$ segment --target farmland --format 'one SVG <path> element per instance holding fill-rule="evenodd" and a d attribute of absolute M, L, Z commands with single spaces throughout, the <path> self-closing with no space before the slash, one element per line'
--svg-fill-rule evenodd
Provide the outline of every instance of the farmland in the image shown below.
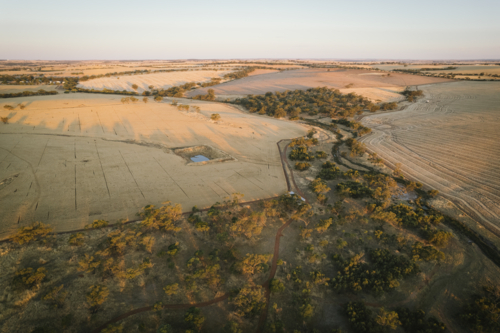
<path fill-rule="evenodd" d="M 362 139 L 369 149 L 376 152 L 393 166 L 397 163 L 401 163 L 403 171 L 411 177 L 429 186 L 438 190 L 488 227 L 498 233 L 500 226 L 500 212 L 498 204 L 500 200 L 500 181 L 497 170 L 500 163 L 500 150 L 498 130 L 500 123 L 500 114 L 498 108 L 500 101 L 500 86 L 496 83 L 473 83 L 458 82 L 437 85 L 419 86 L 427 96 L 416 103 L 409 105 L 401 112 L 365 117 L 361 123 L 375 130 L 373 134 Z"/>
<path fill-rule="evenodd" d="M 398 90 L 402 90 L 405 86 L 442 82 L 448 82 L 445 79 L 429 78 L 397 73 L 388 76 L 384 73 L 379 73 L 367 70 L 323 69 L 298 69 L 278 73 L 266 74 L 244 78 L 240 80 L 224 83 L 214 87 L 215 94 L 227 97 L 254 94 L 264 94 L 269 91 L 273 92 L 277 91 L 281 92 L 289 90 L 315 88 L 319 86 L 339 89 L 347 93 L 352 92 L 360 94 L 367 94 L 370 99 L 384 101 L 397 100 L 399 97 Z M 186 95 L 190 97 L 206 93 L 207 88 L 191 91 Z"/>
<path fill-rule="evenodd" d="M 9 118 L 9 124 L 0 127 L 1 179 L 11 179 L 8 186 L 2 185 L 3 198 L 0 208 L 4 221 L 1 226 L 1 235 L 4 239 L 20 225 L 37 221 L 50 222 L 59 230 L 79 229 L 93 219 L 119 220 L 123 218 L 134 219 L 137 211 L 144 206 L 174 199 L 188 209 L 194 206 L 205 207 L 235 192 L 245 193 L 245 200 L 255 200 L 283 193 L 285 184 L 276 144 L 281 139 L 299 136 L 307 131 L 302 125 L 251 116 L 227 105 L 182 100 L 183 104 L 200 107 L 200 112 L 179 110 L 165 101 L 161 103 L 140 101 L 132 104 L 123 104 L 119 97 L 82 94 L 70 94 L 63 97 L 18 98 L 8 99 L 11 105 L 23 103 L 26 109 L 8 111 L 2 108 L 1 115 Z M 187 166 L 187 161 L 174 153 L 172 148 L 207 145 L 220 150 L 233 157 L 234 161 L 200 166 Z M 212 113 L 218 113 L 222 119 L 216 123 L 209 119 Z"/>

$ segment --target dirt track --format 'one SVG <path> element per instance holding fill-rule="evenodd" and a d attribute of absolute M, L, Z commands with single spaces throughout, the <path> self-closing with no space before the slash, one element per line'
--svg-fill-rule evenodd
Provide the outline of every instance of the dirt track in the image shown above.
<path fill-rule="evenodd" d="M 492 231 L 500 233 L 500 177 L 498 171 L 500 164 L 500 136 L 498 130 L 500 123 L 500 84 L 493 82 L 456 82 L 436 85 L 420 86 L 426 96 L 402 111 L 365 117 L 361 122 L 374 130 L 371 134 L 361 139 L 371 151 L 377 152 L 389 164 L 401 163 L 403 172 L 407 175 L 438 191 L 458 205 Z"/>

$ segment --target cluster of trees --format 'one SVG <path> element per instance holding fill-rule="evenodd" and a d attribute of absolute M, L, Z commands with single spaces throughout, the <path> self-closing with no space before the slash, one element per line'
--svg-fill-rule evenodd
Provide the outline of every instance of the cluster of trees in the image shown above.
<path fill-rule="evenodd" d="M 205 87 L 213 86 L 221 83 L 221 78 L 210 78 L 212 79 L 208 82 L 198 83 L 199 86 L 204 88 Z"/>
<path fill-rule="evenodd" d="M 417 99 L 417 97 L 423 96 L 423 91 L 421 90 L 410 90 L 406 89 L 402 94 L 406 97 L 409 102 L 412 102 Z"/>
<path fill-rule="evenodd" d="M 22 74 L 24 75 L 0 75 L 0 80 L 1 84 L 20 85 L 28 85 L 49 84 L 55 84 L 59 82 L 65 81 L 72 77 L 58 77 L 54 76 L 34 75 Z"/>
<path fill-rule="evenodd" d="M 350 156 L 353 157 L 357 156 L 361 156 L 365 153 L 366 149 L 366 146 L 362 143 L 353 138 L 349 138 L 346 140 L 346 144 L 350 151 Z"/>
<path fill-rule="evenodd" d="M 470 301 L 466 302 L 460 313 L 460 317 L 473 332 L 480 333 L 491 333 L 500 331 L 500 290 L 498 287 L 484 286 L 483 287 L 482 293 L 473 295 Z"/>
<path fill-rule="evenodd" d="M 236 72 L 225 74 L 223 77 L 224 79 L 229 80 L 239 79 L 245 77 L 247 77 L 249 73 L 253 72 L 256 69 L 252 67 L 248 67 L 240 70 Z"/>
<path fill-rule="evenodd" d="M 198 100 L 203 100 L 214 101 L 216 97 L 213 89 L 208 89 L 207 94 L 205 95 L 200 94 L 193 97 L 193 99 Z"/>
<path fill-rule="evenodd" d="M 288 116 L 292 119 L 297 119 L 302 112 L 314 115 L 319 113 L 328 115 L 332 117 L 341 117 L 343 118 L 352 116 L 369 106 L 371 102 L 365 98 L 352 93 L 344 95 L 338 90 L 324 87 L 322 88 L 313 88 L 306 90 L 298 90 L 273 93 L 269 92 L 264 95 L 252 96 L 245 98 L 235 100 L 234 103 L 242 105 L 251 112 L 256 112 L 279 118 Z"/>
<path fill-rule="evenodd" d="M 49 95 L 55 95 L 59 93 L 56 91 L 47 91 L 43 89 L 41 89 L 37 91 L 25 91 L 17 93 L 12 93 L 0 94 L 0 98 L 4 98 L 23 97 L 30 96 Z"/>
<path fill-rule="evenodd" d="M 334 261 L 338 269 L 337 276 L 332 279 L 332 285 L 335 290 L 340 291 L 344 291 L 359 292 L 364 290 L 371 292 L 375 295 L 380 295 L 399 286 L 399 281 L 407 277 L 417 274 L 420 270 L 419 266 L 412 260 L 403 255 L 396 255 L 392 254 L 386 249 L 372 249 L 367 252 L 372 265 L 362 261 L 363 254 L 358 254 L 351 257 L 346 260 L 337 254 L 333 256 Z"/>
<path fill-rule="evenodd" d="M 335 124 L 340 124 L 345 126 L 351 129 L 353 133 L 354 134 L 360 137 L 366 134 L 367 134 L 371 133 L 371 129 L 362 125 L 358 122 L 354 120 L 350 121 L 346 119 L 339 119 L 337 120 L 335 119 L 331 122 Z"/>
<path fill-rule="evenodd" d="M 383 308 L 379 309 L 378 314 L 369 309 L 363 302 L 350 302 L 343 305 L 341 312 L 347 317 L 350 326 L 355 333 L 384 333 L 401 327 L 407 333 L 440 333 L 446 331 L 446 326 L 433 317 L 426 318 L 426 313 L 422 310 L 411 311 L 407 308 L 398 308 L 393 311 L 387 311 Z"/>

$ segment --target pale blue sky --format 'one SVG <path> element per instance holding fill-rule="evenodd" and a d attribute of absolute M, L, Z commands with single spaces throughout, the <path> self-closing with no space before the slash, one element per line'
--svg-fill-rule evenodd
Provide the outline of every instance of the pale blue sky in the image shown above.
<path fill-rule="evenodd" d="M 403 0 L 355 1 L 319 0 L 297 1 L 239 1 L 235 0 L 189 1 L 71 0 L 0 0 L 0 59 L 157 59 L 258 58 L 413 59 L 500 59 L 500 0 L 431 0 L 407 1 Z"/>

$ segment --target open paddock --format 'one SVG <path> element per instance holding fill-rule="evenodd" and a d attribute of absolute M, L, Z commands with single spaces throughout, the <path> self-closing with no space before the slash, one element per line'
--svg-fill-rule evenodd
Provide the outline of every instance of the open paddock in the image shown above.
<path fill-rule="evenodd" d="M 216 95 L 232 96 L 235 95 L 264 94 L 268 92 L 282 91 L 299 89 L 304 90 L 311 88 L 324 87 L 340 89 L 378 88 L 382 90 L 378 95 L 376 90 L 372 90 L 369 94 L 376 99 L 382 99 L 383 95 L 387 95 L 387 90 L 391 90 L 395 88 L 403 88 L 407 86 L 434 83 L 447 82 L 451 80 L 396 73 L 391 73 L 391 76 L 383 75 L 366 75 L 371 73 L 380 74 L 375 72 L 366 70 L 326 69 L 300 69 L 296 70 L 247 77 L 224 83 L 210 88 L 214 90 Z M 193 97 L 199 94 L 206 94 L 209 88 L 201 88 L 188 92 L 186 96 Z"/>
<path fill-rule="evenodd" d="M 148 86 L 153 85 L 157 89 L 166 89 L 175 86 L 181 85 L 190 82 L 208 82 L 212 78 L 222 78 L 225 74 L 233 72 L 228 70 L 212 71 L 214 70 L 192 70 L 188 71 L 181 71 L 152 74 L 134 75 L 130 75 L 106 77 L 80 82 L 77 87 L 88 89 L 94 89 L 101 90 L 105 89 L 134 91 L 131 85 L 136 84 L 138 87 L 137 92 L 141 93 L 144 91 L 149 90 Z"/>
<path fill-rule="evenodd" d="M 0 124 L 0 210 L 2 221 L 0 225 L 0 239 L 7 237 L 19 227 L 38 221 L 51 224 L 58 231 L 79 229 L 95 219 L 103 219 L 114 222 L 122 218 L 134 219 L 141 208 L 149 204 L 159 205 L 168 200 L 181 204 L 185 212 L 195 205 L 204 208 L 236 192 L 244 194 L 247 201 L 261 199 L 282 194 L 287 190 L 277 144 L 282 139 L 303 136 L 308 130 L 299 124 L 247 114 L 229 105 L 208 102 L 176 99 L 181 103 L 200 107 L 200 112 L 181 112 L 166 99 L 160 103 L 153 102 L 152 97 L 147 104 L 142 102 L 124 104 L 120 102 L 121 96 L 73 93 L 55 96 L 43 96 L 9 99 L 10 104 L 23 103 L 26 109 L 7 111 L 0 104 L 0 116 L 9 118 L 9 124 Z M 234 158 L 220 163 L 193 164 L 175 153 L 173 149 L 207 145 Z M 209 119 L 212 113 L 220 114 L 221 120 L 216 122 Z"/>

